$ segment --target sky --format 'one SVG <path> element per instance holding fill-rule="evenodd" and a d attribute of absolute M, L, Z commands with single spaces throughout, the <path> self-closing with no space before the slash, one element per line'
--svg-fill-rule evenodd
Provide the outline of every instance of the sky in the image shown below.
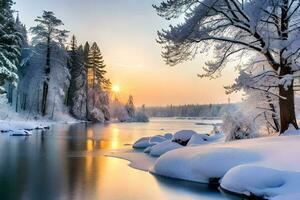
<path fill-rule="evenodd" d="M 65 24 L 64 28 L 68 30 L 77 37 L 79 43 L 92 42 L 97 42 L 103 54 L 107 66 L 108 76 L 114 85 L 119 85 L 121 89 L 119 96 L 125 102 L 129 94 L 133 94 L 136 105 L 158 106 L 184 104 L 194 104 L 227 103 L 230 97 L 231 102 L 236 102 L 241 100 L 241 94 L 234 94 L 230 96 L 225 95 L 224 86 L 232 84 L 238 73 L 234 69 L 234 65 L 226 68 L 223 72 L 220 78 L 212 80 L 198 78 L 197 74 L 201 73 L 204 62 L 210 56 L 199 54 L 195 60 L 186 62 L 176 66 L 171 67 L 165 64 L 161 56 L 161 46 L 156 42 L 157 36 L 157 31 L 168 27 L 169 22 L 158 16 L 152 6 L 152 4 L 157 4 L 161 0 L 16 0 L 15 9 L 19 11 L 21 21 L 25 24 L 27 28 L 34 26 L 34 19 L 42 14 L 43 10 L 53 11 Z"/>

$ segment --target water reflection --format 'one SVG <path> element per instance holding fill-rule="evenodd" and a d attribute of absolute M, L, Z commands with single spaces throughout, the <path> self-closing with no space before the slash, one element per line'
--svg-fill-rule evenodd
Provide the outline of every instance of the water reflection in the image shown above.
<path fill-rule="evenodd" d="M 18 138 L 5 135 L 0 135 L 0 195 L 1 199 L 10 200 L 20 199 L 37 200 L 71 200 L 80 200 L 84 199 L 89 200 L 99 199 L 108 200 L 152 200 L 157 199 L 170 200 L 215 199 L 227 199 L 219 193 L 201 188 L 200 186 L 161 178 L 157 178 L 148 173 L 136 170 L 127 166 L 128 162 L 113 158 L 108 158 L 103 156 L 104 152 L 109 150 L 123 148 L 129 148 L 125 144 L 131 143 L 138 138 L 145 135 L 150 135 L 162 133 L 161 129 L 172 132 L 177 126 L 181 127 L 185 126 L 191 129 L 195 129 L 194 124 L 185 122 L 182 124 L 166 121 L 165 123 L 161 122 L 153 122 L 146 124 L 115 124 L 107 125 L 75 124 L 70 126 L 66 125 L 56 125 L 50 130 L 43 133 L 39 133 L 27 138 Z"/>

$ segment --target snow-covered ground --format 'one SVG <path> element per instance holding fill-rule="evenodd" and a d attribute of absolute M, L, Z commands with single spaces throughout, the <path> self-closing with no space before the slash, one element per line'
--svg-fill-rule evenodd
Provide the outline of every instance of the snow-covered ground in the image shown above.
<path fill-rule="evenodd" d="M 14 108 L 9 105 L 5 96 L 0 95 L 0 133 L 7 133 L 15 136 L 30 135 L 32 130 L 40 129 L 48 129 L 52 125 L 58 123 L 78 123 L 79 121 L 74 119 L 70 115 L 62 113 L 58 113 L 53 117 L 43 117 L 26 112 L 21 112 L 19 113 L 15 112 Z"/>
<path fill-rule="evenodd" d="M 144 138 L 136 142 L 134 147 L 144 149 L 145 153 L 141 153 L 141 151 L 120 152 L 111 156 L 124 158 L 131 161 L 131 166 L 140 169 L 149 171 L 155 174 L 180 179 L 204 183 L 208 183 L 213 180 L 219 180 L 221 188 L 228 191 L 249 196 L 254 195 L 270 199 L 280 200 L 285 199 L 300 199 L 300 158 L 299 154 L 300 150 L 300 132 L 291 132 L 287 135 L 235 141 L 225 143 L 223 134 L 215 134 L 210 136 L 203 134 L 193 133 L 190 131 L 185 131 L 184 137 L 179 137 L 182 139 L 187 136 L 191 138 L 185 147 L 174 142 L 175 136 L 182 135 L 182 133 L 173 135 L 172 140 L 169 135 L 156 136 L 153 138 Z"/>

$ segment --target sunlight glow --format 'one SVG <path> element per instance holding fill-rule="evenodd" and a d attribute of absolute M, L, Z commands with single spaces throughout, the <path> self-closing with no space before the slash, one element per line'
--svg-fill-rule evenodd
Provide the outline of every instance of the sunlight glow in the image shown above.
<path fill-rule="evenodd" d="M 112 91 L 116 93 L 120 92 L 120 86 L 118 85 L 113 85 L 112 90 Z"/>

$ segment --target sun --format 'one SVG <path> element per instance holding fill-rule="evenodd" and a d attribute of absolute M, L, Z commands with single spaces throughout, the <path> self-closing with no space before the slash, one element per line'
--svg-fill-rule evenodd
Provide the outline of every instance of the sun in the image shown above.
<path fill-rule="evenodd" d="M 116 93 L 120 92 L 120 86 L 118 85 L 113 85 L 112 90 L 112 91 Z"/>

